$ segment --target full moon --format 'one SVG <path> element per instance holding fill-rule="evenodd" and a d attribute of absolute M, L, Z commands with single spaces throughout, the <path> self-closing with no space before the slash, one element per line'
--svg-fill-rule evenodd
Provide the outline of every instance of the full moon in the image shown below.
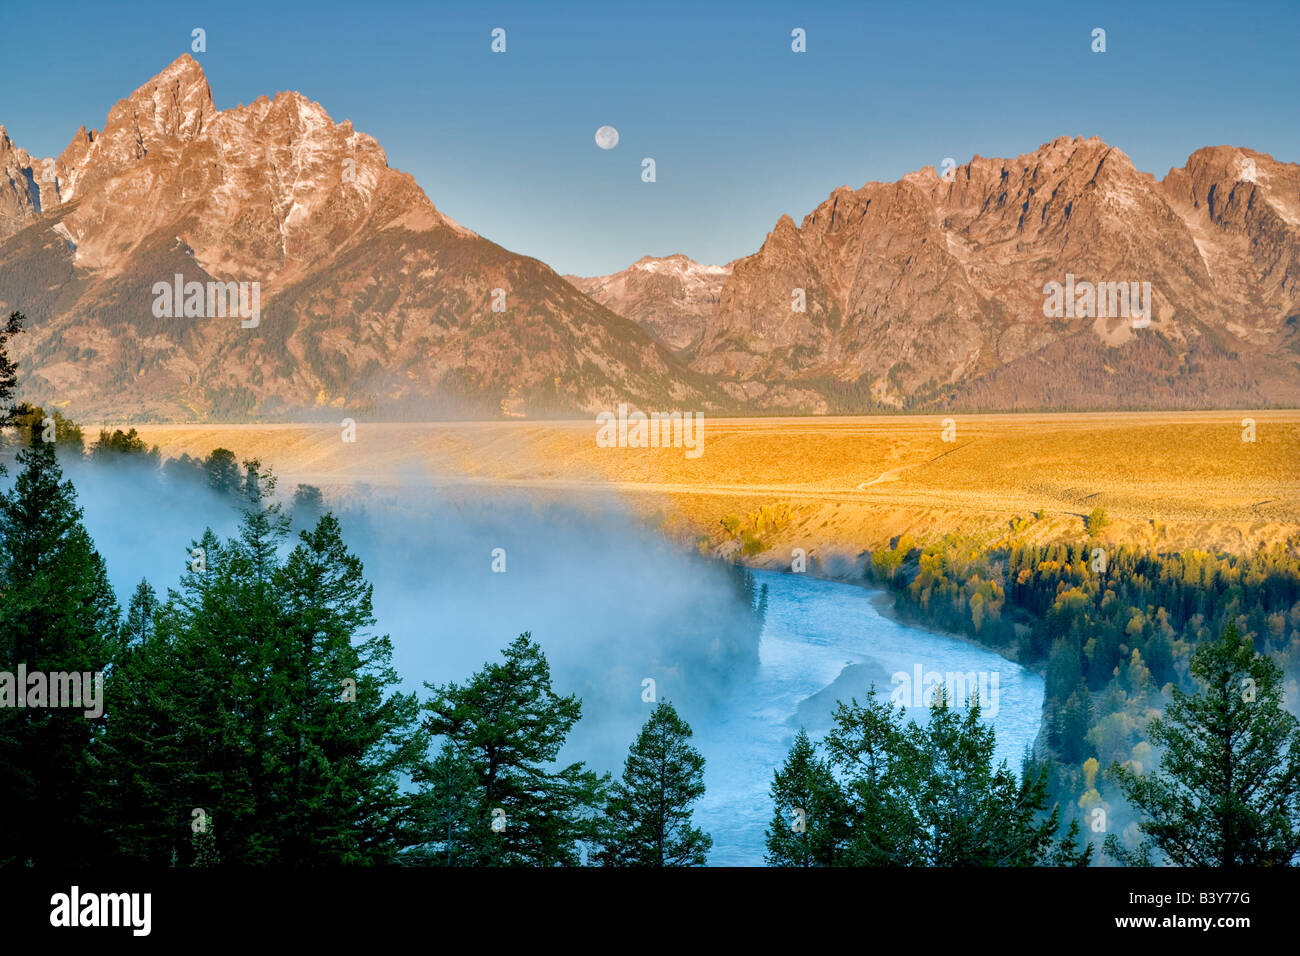
<path fill-rule="evenodd" d="M 614 127 L 606 125 L 599 128 L 595 134 L 595 141 L 600 148 L 607 150 L 614 148 L 619 143 L 619 133 Z"/>

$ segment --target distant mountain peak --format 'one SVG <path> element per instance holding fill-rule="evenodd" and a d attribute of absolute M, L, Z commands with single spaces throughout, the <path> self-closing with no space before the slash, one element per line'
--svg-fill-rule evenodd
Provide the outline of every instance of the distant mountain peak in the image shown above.
<path fill-rule="evenodd" d="M 619 314 L 638 322 L 669 347 L 679 352 L 689 350 L 703 333 L 705 317 L 716 308 L 724 281 L 731 273 L 731 265 L 704 265 L 679 252 L 662 257 L 644 256 L 620 272 L 594 277 L 564 276 L 588 296 Z"/>

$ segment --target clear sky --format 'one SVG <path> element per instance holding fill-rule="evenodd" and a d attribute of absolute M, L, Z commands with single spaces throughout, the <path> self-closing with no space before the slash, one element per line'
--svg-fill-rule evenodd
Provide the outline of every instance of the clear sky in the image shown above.
<path fill-rule="evenodd" d="M 847 3 L 567 3 L 554 0 L 450 3 L 319 2 L 119 3 L 71 0 L 44 12 L 35 6 L 4 17 L 0 38 L 0 121 L 17 143 L 39 157 L 59 153 L 79 125 L 100 129 L 110 106 L 190 48 L 193 27 L 206 29 L 207 51 L 198 55 L 220 109 L 293 88 L 379 140 L 394 167 L 411 173 L 443 212 L 507 248 L 540 258 L 561 272 L 603 275 L 642 257 L 680 252 L 716 264 L 754 252 L 783 212 L 799 220 L 838 186 L 893 179 L 948 157 L 1016 156 L 1060 135 L 1098 135 L 1159 177 L 1203 145 L 1246 145 L 1288 162 L 1300 162 L 1300 0 L 1230 3 L 1184 2 Z M 592 136 L 605 123 L 617 128 L 622 139 L 614 150 L 599 150 Z M 791 29 L 807 30 L 807 53 L 791 52 Z M 507 52 L 492 54 L 490 32 L 505 28 Z M 641 182 L 642 158 L 655 159 L 657 182 Z M 1096 27 L 1106 29 L 1106 53 L 1090 51 Z"/>

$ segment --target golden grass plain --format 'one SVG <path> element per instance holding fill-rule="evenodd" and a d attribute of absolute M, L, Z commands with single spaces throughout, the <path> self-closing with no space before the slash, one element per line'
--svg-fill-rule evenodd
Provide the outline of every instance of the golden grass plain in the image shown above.
<path fill-rule="evenodd" d="M 1112 519 L 1103 539 L 1175 550 L 1240 551 L 1300 534 L 1300 411 L 954 415 L 955 441 L 943 441 L 943 416 L 706 419 L 702 455 L 689 459 L 681 448 L 604 448 L 597 446 L 595 420 L 555 422 L 356 423 L 356 442 L 344 442 L 339 424 L 136 425 L 141 437 L 167 456 L 205 456 L 216 446 L 265 462 L 280 476 L 282 490 L 302 481 L 336 493 L 362 482 L 376 489 L 427 481 L 450 494 L 513 486 L 570 498 L 616 494 L 637 517 L 653 521 L 670 536 L 726 552 L 736 544 L 721 521 L 767 507 L 789 512 L 788 523 L 765 532 L 750 564 L 787 566 L 794 546 L 816 555 L 855 555 L 907 532 L 922 540 L 953 531 L 999 535 L 1017 519 L 1033 519 L 1018 535 L 1027 540 L 1065 540 L 1085 534 L 1084 516 L 1101 506 Z M 1254 420 L 1254 441 L 1243 441 L 1244 419 Z"/>

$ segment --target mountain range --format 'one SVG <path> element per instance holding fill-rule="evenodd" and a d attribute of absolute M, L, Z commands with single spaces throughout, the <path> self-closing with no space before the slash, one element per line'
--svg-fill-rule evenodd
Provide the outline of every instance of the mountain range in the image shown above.
<path fill-rule="evenodd" d="M 29 332 L 13 340 L 24 398 L 88 420 L 230 420 L 363 416 L 401 418 L 585 415 L 618 405 L 732 414 L 866 413 L 883 411 L 1300 406 L 1300 167 L 1243 147 L 1207 147 L 1159 180 L 1136 169 L 1124 152 L 1095 139 L 1061 137 L 1015 159 L 976 158 L 941 175 L 930 166 L 894 182 L 837 188 L 799 223 L 783 215 L 754 254 L 717 267 L 679 256 L 646 257 L 610 277 L 560 276 L 539 260 L 508 251 L 442 214 L 410 176 L 390 167 L 380 144 L 294 91 L 218 111 L 199 63 L 186 54 L 111 109 L 100 132 L 79 129 L 59 157 L 32 157 L 0 130 L 0 310 L 23 309 Z M 258 282 L 261 316 L 253 327 L 228 316 L 159 314 L 156 288 L 180 275 L 183 282 Z M 1149 322 L 1073 309 L 1047 315 L 1047 288 L 1066 283 L 1150 283 Z"/>

